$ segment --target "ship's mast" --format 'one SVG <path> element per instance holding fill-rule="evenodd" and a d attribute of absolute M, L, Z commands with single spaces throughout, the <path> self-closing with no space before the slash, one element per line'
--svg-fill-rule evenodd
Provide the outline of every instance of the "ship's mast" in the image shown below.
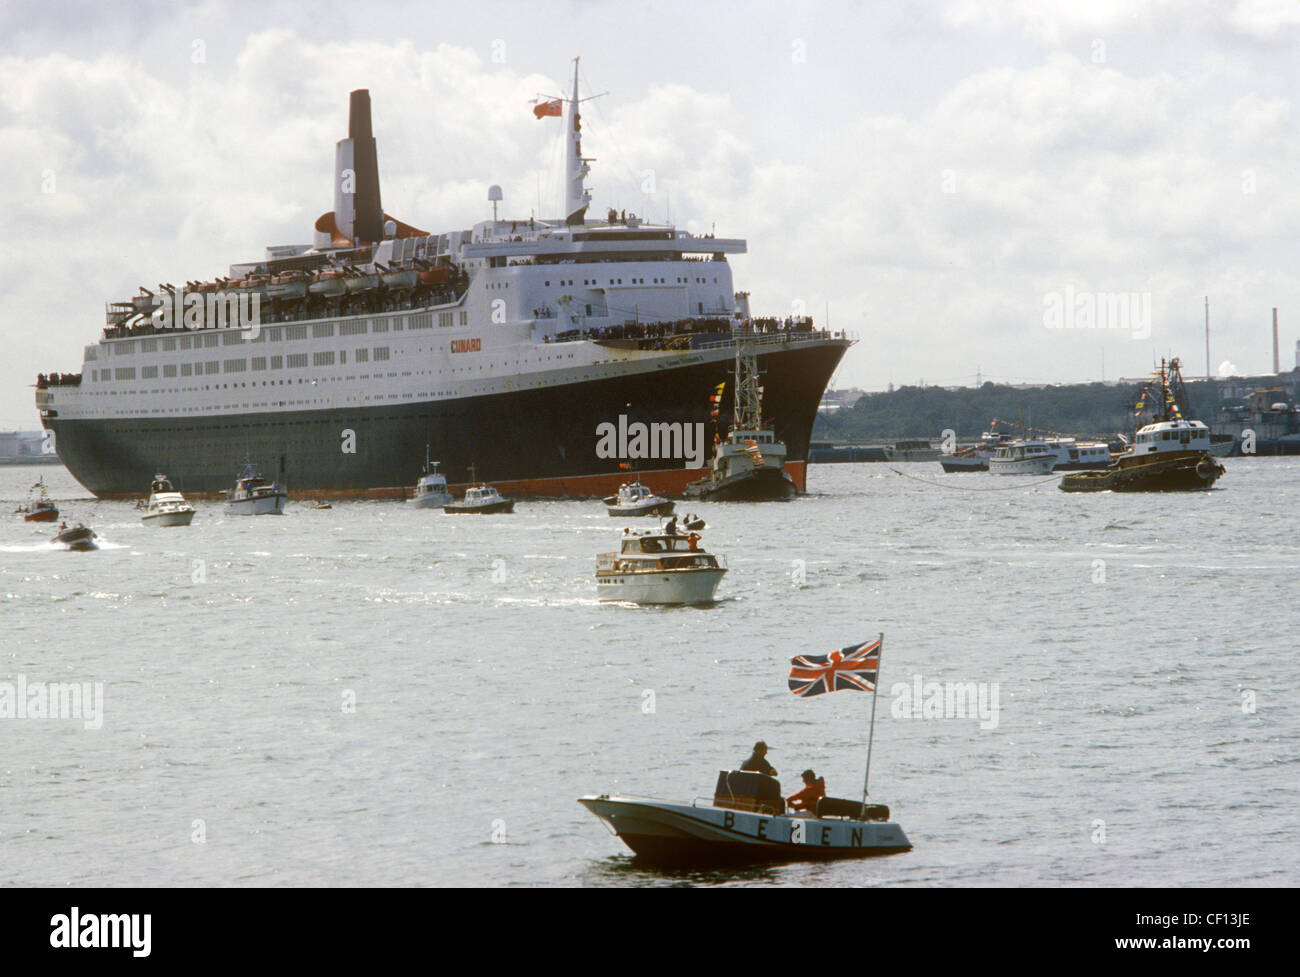
<path fill-rule="evenodd" d="M 575 57 L 572 97 L 569 101 L 569 120 L 566 128 L 565 185 L 565 220 L 567 225 L 580 225 L 584 223 L 586 210 L 592 199 L 584 184 L 585 176 L 590 170 L 587 159 L 582 156 L 578 74 L 579 58 Z"/>
<path fill-rule="evenodd" d="M 737 338 L 736 343 L 734 408 L 733 419 L 733 430 L 755 431 L 761 429 L 761 396 L 757 363 L 756 342 L 751 338 Z"/>

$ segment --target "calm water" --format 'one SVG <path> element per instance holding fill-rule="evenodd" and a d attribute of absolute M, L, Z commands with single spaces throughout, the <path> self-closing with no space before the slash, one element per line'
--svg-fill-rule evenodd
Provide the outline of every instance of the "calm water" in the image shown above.
<path fill-rule="evenodd" d="M 145 529 L 130 504 L 92 501 L 62 469 L 0 468 L 0 680 L 103 682 L 103 727 L 71 719 L 0 719 L 0 883 L 11 885 L 996 885 L 1296 885 L 1300 745 L 1297 508 L 1300 461 L 1229 459 L 1218 491 L 1176 496 L 1064 495 L 1051 484 L 987 492 L 1018 480 L 940 473 L 937 463 L 898 466 L 928 484 L 871 464 L 814 467 L 808 497 L 769 506 L 701 505 L 707 546 L 727 556 L 731 569 L 711 608 L 642 609 L 595 602 L 594 555 L 615 545 L 619 524 L 591 502 L 521 502 L 514 516 L 456 517 L 370 501 L 262 518 L 232 518 L 205 502 L 191 528 Z M 840 797 L 860 791 L 870 696 L 846 692 L 803 701 L 785 690 L 790 655 L 828 650 L 886 632 L 871 785 L 916 845 L 912 853 L 876 859 L 680 877 L 644 871 L 574 798 L 609 791 L 685 800 L 710 793 L 718 769 L 738 765 L 755 739 L 765 738 L 788 793 L 811 765 Z M 973 718 L 898 718 L 892 685 L 922 682 L 983 682 L 1000 697 L 996 729 Z M 66 517 L 94 526 L 107 548 L 81 555 L 47 546 L 50 530 L 7 515 L 42 470 Z"/>

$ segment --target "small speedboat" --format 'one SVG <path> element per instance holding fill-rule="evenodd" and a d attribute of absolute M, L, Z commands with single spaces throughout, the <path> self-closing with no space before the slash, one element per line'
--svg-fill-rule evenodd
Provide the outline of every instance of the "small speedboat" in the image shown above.
<path fill-rule="evenodd" d="M 621 485 L 616 495 L 606 497 L 603 501 L 611 517 L 626 516 L 633 517 L 671 515 L 676 503 L 656 495 L 646 486 L 637 481 Z"/>
<path fill-rule="evenodd" d="M 513 512 L 513 500 L 504 499 L 495 488 L 484 484 L 467 489 L 463 499 L 449 502 L 443 506 L 444 512 L 456 514 L 488 514 Z"/>
<path fill-rule="evenodd" d="M 43 478 L 29 489 L 27 502 L 15 511 L 22 514 L 25 522 L 51 522 L 57 520 L 59 513 L 58 508 L 48 495 Z M 39 491 L 39 496 L 33 500 L 32 493 Z"/>
<path fill-rule="evenodd" d="M 90 551 L 98 548 L 98 538 L 93 530 L 80 522 L 69 528 L 65 524 L 61 525 L 60 530 L 53 539 L 53 542 L 64 545 L 71 551 Z"/>
<path fill-rule="evenodd" d="M 256 467 L 247 463 L 237 477 L 236 486 L 228 493 L 227 508 L 230 514 L 237 515 L 282 514 L 287 500 L 287 494 L 283 488 L 276 483 L 267 481 Z"/>
<path fill-rule="evenodd" d="M 694 604 L 712 602 L 718 585 L 727 571 L 726 565 L 699 545 L 700 535 L 657 532 L 639 533 L 625 530 L 618 553 L 601 553 L 597 557 L 596 579 L 599 601 L 620 601 L 643 604 Z"/>
<path fill-rule="evenodd" d="M 678 803 L 613 795 L 583 796 L 578 802 L 603 821 L 641 860 L 671 864 L 698 864 L 813 860 L 891 854 L 909 851 L 913 847 L 899 824 L 891 821 L 888 806 L 822 797 L 815 812 L 787 812 L 778 780 L 765 774 L 745 771 L 720 771 L 711 807 L 701 801 Z"/>
<path fill-rule="evenodd" d="M 195 515 L 195 508 L 184 499 L 183 495 L 175 490 L 167 478 L 162 474 L 156 474 L 151 485 L 151 492 L 142 521 L 144 525 L 157 526 L 189 526 Z"/>

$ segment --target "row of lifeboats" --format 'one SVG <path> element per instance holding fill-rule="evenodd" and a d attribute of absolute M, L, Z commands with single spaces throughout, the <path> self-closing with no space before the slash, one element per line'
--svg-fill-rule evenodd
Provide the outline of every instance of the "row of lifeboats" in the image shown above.
<path fill-rule="evenodd" d="M 187 293 L 239 292 L 256 292 L 268 300 L 289 300 L 302 299 L 308 296 L 335 297 L 383 288 L 395 291 L 409 291 L 421 286 L 434 287 L 447 284 L 452 278 L 452 270 L 445 266 L 436 266 L 421 262 L 418 267 L 404 267 L 375 263 L 369 271 L 356 266 L 335 266 L 313 273 L 302 270 L 291 270 L 276 275 L 252 274 L 243 279 L 220 278 L 210 282 L 186 282 L 184 288 Z M 161 304 L 158 295 L 141 286 L 140 293 L 131 300 L 131 306 L 137 314 L 148 315 Z M 165 284 L 161 290 L 174 293 L 175 288 Z"/>

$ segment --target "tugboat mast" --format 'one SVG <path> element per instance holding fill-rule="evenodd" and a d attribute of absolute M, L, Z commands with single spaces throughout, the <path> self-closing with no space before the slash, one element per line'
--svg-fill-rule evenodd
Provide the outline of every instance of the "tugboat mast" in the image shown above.
<path fill-rule="evenodd" d="M 752 337 L 736 338 L 735 385 L 733 420 L 733 430 L 758 431 L 761 427 L 761 396 L 757 363 L 756 342 Z"/>

